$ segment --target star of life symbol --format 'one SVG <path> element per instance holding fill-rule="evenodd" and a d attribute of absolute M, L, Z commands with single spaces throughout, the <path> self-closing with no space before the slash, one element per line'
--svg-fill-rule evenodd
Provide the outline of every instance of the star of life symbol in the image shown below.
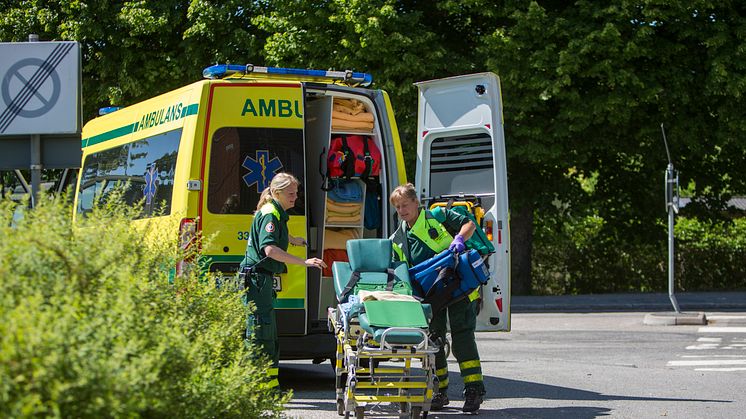
<path fill-rule="evenodd" d="M 283 166 L 278 157 L 270 159 L 268 150 L 257 150 L 254 158 L 247 155 L 242 164 L 242 166 L 250 171 L 242 177 L 249 188 L 256 185 L 257 193 L 260 193 L 269 186 L 271 180 L 274 176 Z"/>
<path fill-rule="evenodd" d="M 152 164 L 146 171 L 144 178 L 145 180 L 145 184 L 143 192 L 146 199 L 146 205 L 150 205 L 156 193 L 157 188 L 159 184 L 157 168 L 155 164 Z"/>

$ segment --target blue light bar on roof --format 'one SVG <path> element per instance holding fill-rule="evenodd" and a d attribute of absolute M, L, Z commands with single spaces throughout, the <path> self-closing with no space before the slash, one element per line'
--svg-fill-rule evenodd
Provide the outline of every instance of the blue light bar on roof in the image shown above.
<path fill-rule="evenodd" d="M 203 70 L 203 78 L 215 79 L 237 74 L 249 74 L 253 73 L 273 75 L 288 75 L 326 79 L 333 81 L 340 81 L 349 84 L 368 86 L 372 83 L 372 75 L 365 73 L 346 71 L 334 71 L 305 69 L 255 66 L 251 64 L 241 65 L 226 64 L 224 65 L 216 65 L 208 67 Z"/>
<path fill-rule="evenodd" d="M 118 107 L 113 106 L 109 107 L 103 107 L 99 109 L 99 116 L 102 116 L 111 113 L 115 112 L 121 109 L 121 107 Z"/>

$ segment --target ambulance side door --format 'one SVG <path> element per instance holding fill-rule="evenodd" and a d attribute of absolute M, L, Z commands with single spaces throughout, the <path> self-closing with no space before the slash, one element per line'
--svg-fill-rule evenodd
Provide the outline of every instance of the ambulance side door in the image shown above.
<path fill-rule="evenodd" d="M 496 250 L 486 259 L 490 272 L 490 279 L 487 285 L 482 286 L 478 303 L 477 331 L 510 331 L 510 251 L 507 177 L 500 84 L 497 76 L 492 73 L 481 73 L 416 83 L 419 91 L 418 112 L 416 187 L 422 202 L 429 204 L 436 201 L 458 200 L 462 197 L 479 202 L 485 214 L 478 227 L 484 229 Z"/>

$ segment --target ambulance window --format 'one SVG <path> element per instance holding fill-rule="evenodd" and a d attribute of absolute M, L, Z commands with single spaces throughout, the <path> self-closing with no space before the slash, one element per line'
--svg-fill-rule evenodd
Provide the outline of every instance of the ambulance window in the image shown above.
<path fill-rule="evenodd" d="M 285 172 L 293 174 L 300 180 L 301 186 L 295 207 L 288 210 L 289 215 L 305 215 L 305 199 L 303 195 L 305 164 L 303 141 L 303 130 L 297 129 L 251 128 L 225 127 L 217 130 L 212 138 L 207 195 L 207 203 L 209 212 L 217 214 L 254 214 L 260 193 L 268 186 L 275 173 Z"/>
<path fill-rule="evenodd" d="M 181 133 L 179 129 L 99 152 L 86 157 L 81 174 L 81 179 L 77 210 L 81 213 L 86 213 L 92 210 L 96 197 L 106 198 L 114 189 L 116 185 L 129 183 L 123 197 L 124 201 L 131 206 L 142 205 L 142 210 L 137 218 L 146 218 L 162 214 L 166 215 L 170 212 L 177 154 Z"/>
<path fill-rule="evenodd" d="M 492 143 L 491 136 L 484 134 L 438 138 L 432 142 L 430 153 L 430 196 L 458 193 L 494 193 L 494 164 Z"/>

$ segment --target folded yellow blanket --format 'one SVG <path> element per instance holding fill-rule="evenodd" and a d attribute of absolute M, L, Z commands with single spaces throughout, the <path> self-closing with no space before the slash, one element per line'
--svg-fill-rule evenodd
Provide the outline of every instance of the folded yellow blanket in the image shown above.
<path fill-rule="evenodd" d="M 356 216 L 327 216 L 326 221 L 327 223 L 342 224 L 359 224 L 362 219 L 361 214 L 358 213 Z"/>
<path fill-rule="evenodd" d="M 327 209 L 327 217 L 359 217 L 361 213 L 361 211 L 343 212 L 334 211 Z"/>
<path fill-rule="evenodd" d="M 366 111 L 365 105 L 360 101 L 355 99 L 351 99 L 335 98 L 333 102 L 335 110 L 353 115 Z"/>
<path fill-rule="evenodd" d="M 373 114 L 366 112 L 359 113 L 355 115 L 350 114 L 343 112 L 335 111 L 332 112 L 332 118 L 337 119 L 358 122 L 374 122 Z"/>
<path fill-rule="evenodd" d="M 374 127 L 374 122 L 360 122 L 350 121 L 338 119 L 332 119 L 332 130 L 342 130 L 340 131 L 348 130 L 372 132 Z"/>
<path fill-rule="evenodd" d="M 338 202 L 327 199 L 327 211 L 338 213 L 359 213 L 362 208 L 362 203 L 348 203 Z"/>
<path fill-rule="evenodd" d="M 360 232 L 356 229 L 342 229 L 336 230 L 330 229 L 326 229 L 324 233 L 324 249 L 346 249 L 346 244 L 347 240 L 360 238 Z"/>

